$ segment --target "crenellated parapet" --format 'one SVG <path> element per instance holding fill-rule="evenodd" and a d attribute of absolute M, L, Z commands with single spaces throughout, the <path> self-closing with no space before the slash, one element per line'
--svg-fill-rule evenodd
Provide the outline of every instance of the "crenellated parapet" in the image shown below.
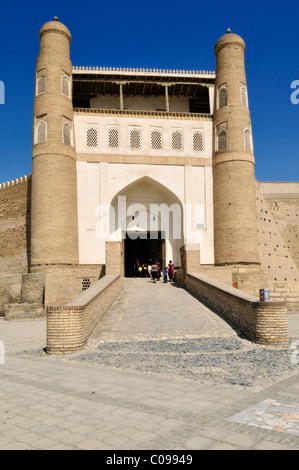
<path fill-rule="evenodd" d="M 29 181 L 31 178 L 31 174 L 27 174 L 29 175 L 24 175 L 24 176 L 17 179 L 2 183 L 0 183 L 0 190 L 3 189 L 5 189 L 11 187 L 15 185 Z"/>
<path fill-rule="evenodd" d="M 110 67 L 84 66 L 73 66 L 73 73 L 79 73 L 84 72 L 97 73 L 101 72 L 106 73 L 115 73 L 128 74 L 132 73 L 145 75 L 143 74 L 167 75 L 184 76 L 192 76 L 214 78 L 216 77 L 215 71 L 199 70 L 190 70 L 170 69 L 148 68 L 132 68 Z"/>

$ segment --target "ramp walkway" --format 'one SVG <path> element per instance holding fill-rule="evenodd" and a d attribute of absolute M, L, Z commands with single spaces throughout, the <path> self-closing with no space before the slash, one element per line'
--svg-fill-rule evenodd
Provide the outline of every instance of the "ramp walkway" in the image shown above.
<path fill-rule="evenodd" d="M 184 289 L 173 283 L 165 283 L 161 280 L 154 284 L 152 280 L 147 278 L 123 278 L 123 290 L 99 323 L 92 335 L 92 340 L 108 342 L 129 341 L 182 338 L 188 339 L 202 337 L 233 337 L 237 334 L 235 328 L 226 320 L 203 304 Z"/>

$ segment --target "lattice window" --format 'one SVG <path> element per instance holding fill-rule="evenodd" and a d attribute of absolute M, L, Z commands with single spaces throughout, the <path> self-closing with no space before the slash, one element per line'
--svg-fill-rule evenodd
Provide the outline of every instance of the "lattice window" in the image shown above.
<path fill-rule="evenodd" d="M 244 146 L 245 150 L 251 150 L 251 135 L 250 128 L 249 130 L 248 128 L 244 130 Z"/>
<path fill-rule="evenodd" d="M 38 76 L 36 84 L 36 95 L 38 95 L 42 94 L 46 92 L 46 77 L 43 73 L 42 75 Z"/>
<path fill-rule="evenodd" d="M 141 147 L 141 132 L 138 130 L 134 129 L 130 131 L 130 148 L 135 149 L 140 149 Z"/>
<path fill-rule="evenodd" d="M 64 74 L 61 78 L 61 93 L 69 98 L 70 96 L 70 80 L 69 76 L 65 75 Z"/>
<path fill-rule="evenodd" d="M 178 150 L 182 150 L 183 146 L 183 142 L 182 133 L 179 131 L 174 131 L 172 135 L 172 149 Z"/>
<path fill-rule="evenodd" d="M 109 131 L 108 144 L 110 148 L 118 148 L 119 146 L 119 133 L 118 129 L 110 129 Z"/>
<path fill-rule="evenodd" d="M 241 98 L 241 105 L 245 107 L 248 107 L 247 94 L 246 88 L 245 86 L 241 86 L 240 90 Z"/>
<path fill-rule="evenodd" d="M 36 126 L 36 143 L 40 143 L 47 142 L 47 123 L 44 121 L 39 121 Z"/>
<path fill-rule="evenodd" d="M 225 130 L 221 130 L 218 134 L 218 144 L 217 146 L 218 150 L 222 150 L 227 148 L 227 134 Z"/>
<path fill-rule="evenodd" d="M 89 278 L 83 278 L 82 283 L 82 291 L 86 290 L 90 287 L 91 283 Z"/>
<path fill-rule="evenodd" d="M 86 142 L 88 147 L 97 147 L 98 143 L 98 132 L 96 128 L 89 128 L 88 130 L 87 128 Z"/>
<path fill-rule="evenodd" d="M 200 132 L 195 132 L 193 135 L 193 150 L 196 151 L 203 151 L 204 149 L 204 143 L 203 134 Z"/>
<path fill-rule="evenodd" d="M 71 145 L 72 140 L 71 137 L 71 125 L 68 123 L 63 123 L 62 129 L 63 133 L 63 143 L 69 145 Z"/>
<path fill-rule="evenodd" d="M 224 87 L 219 90 L 219 108 L 221 108 L 225 106 L 227 106 L 227 91 Z"/>
<path fill-rule="evenodd" d="M 156 131 L 156 130 L 151 132 L 151 148 L 154 149 L 162 149 L 162 134 L 160 131 Z"/>

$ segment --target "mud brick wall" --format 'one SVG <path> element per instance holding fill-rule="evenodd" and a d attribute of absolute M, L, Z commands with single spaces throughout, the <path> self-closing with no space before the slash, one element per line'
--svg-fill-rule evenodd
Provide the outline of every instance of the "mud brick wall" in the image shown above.
<path fill-rule="evenodd" d="M 4 305 L 8 303 L 20 302 L 22 275 L 28 272 L 30 252 L 30 206 L 31 180 L 29 176 L 11 182 L 0 185 L 0 315 L 4 315 Z"/>
<path fill-rule="evenodd" d="M 80 349 L 85 345 L 93 330 L 121 290 L 122 286 L 121 275 L 109 275 L 103 277 L 87 290 L 66 305 L 56 306 L 51 306 L 47 308 L 47 352 L 51 354 L 68 354 Z"/>
<path fill-rule="evenodd" d="M 285 347 L 289 345 L 288 330 L 287 311 L 285 302 L 260 302 L 258 298 L 203 275 L 195 275 L 187 274 L 186 287 L 191 293 L 222 314 L 238 326 L 251 341 L 268 346 L 276 346 Z"/>
<path fill-rule="evenodd" d="M 257 184 L 257 219 L 261 267 L 264 271 L 266 275 L 266 283 L 265 287 L 269 288 L 270 294 L 270 298 L 277 300 L 286 300 L 289 311 L 299 309 L 299 272 L 297 262 L 299 250 L 299 241 L 298 239 L 299 227 L 298 215 L 299 211 L 299 199 L 287 200 L 268 201 L 264 196 L 262 192 L 259 184 Z"/>

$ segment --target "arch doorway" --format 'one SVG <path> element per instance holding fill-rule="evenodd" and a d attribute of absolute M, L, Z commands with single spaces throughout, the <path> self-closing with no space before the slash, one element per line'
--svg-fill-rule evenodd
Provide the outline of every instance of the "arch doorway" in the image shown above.
<path fill-rule="evenodd" d="M 144 177 L 125 187 L 113 199 L 111 205 L 113 209 L 114 218 L 111 222 L 115 225 L 109 229 L 115 240 L 122 240 L 122 253 L 123 275 L 130 277 L 134 275 L 134 268 L 135 260 L 138 259 L 140 264 L 147 264 L 152 260 L 158 260 L 163 268 L 167 265 L 171 258 L 176 267 L 180 267 L 180 248 L 183 244 L 183 212 L 182 205 L 178 198 L 167 188 L 151 178 Z"/>

